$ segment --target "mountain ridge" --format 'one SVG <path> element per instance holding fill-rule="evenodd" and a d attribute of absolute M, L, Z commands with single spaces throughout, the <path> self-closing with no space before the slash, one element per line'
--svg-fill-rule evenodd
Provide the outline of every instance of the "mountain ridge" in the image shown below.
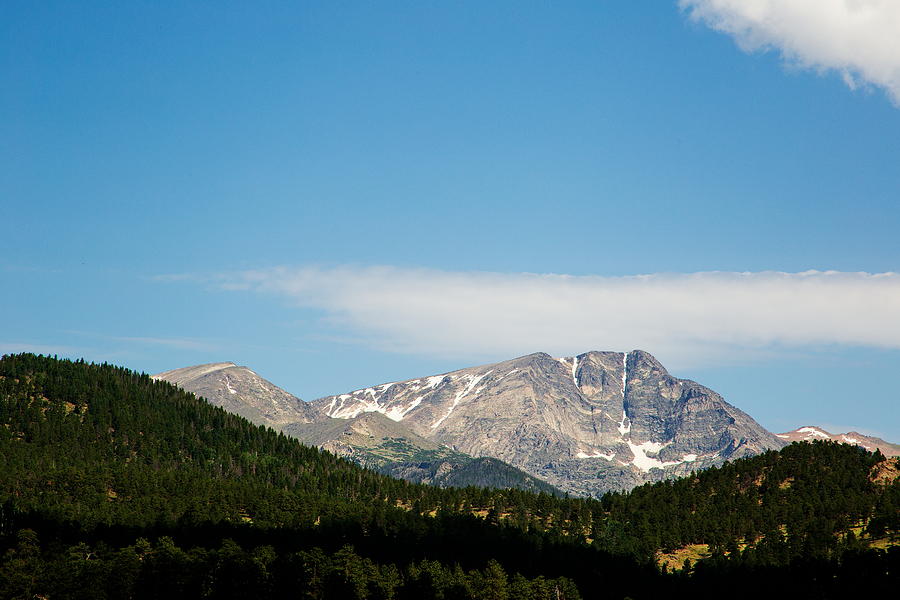
<path fill-rule="evenodd" d="M 166 381 L 203 397 L 212 404 L 244 417 L 255 423 L 278 428 L 289 423 L 301 422 L 306 423 L 319 419 L 320 415 L 306 402 L 266 380 L 249 368 L 230 362 L 217 362 L 179 368 L 152 375 L 153 379 Z"/>
<path fill-rule="evenodd" d="M 364 412 L 380 412 L 394 420 L 406 424 L 418 435 L 441 442 L 470 455 L 496 457 L 571 493 L 595 496 L 612 489 L 628 489 L 646 481 L 653 481 L 720 464 L 726 460 L 782 447 L 785 443 L 710 389 L 694 381 L 673 378 L 653 356 L 643 350 L 627 352 L 590 351 L 571 357 L 555 358 L 541 351 L 509 360 L 398 382 L 391 382 L 314 400 L 311 404 L 332 418 L 352 418 Z"/>
<path fill-rule="evenodd" d="M 378 413 L 361 413 L 352 419 L 331 419 L 311 405 L 290 394 L 250 369 L 231 362 L 218 362 L 180 368 L 153 375 L 152 379 L 167 381 L 255 424 L 269 426 L 303 442 L 324 449 L 382 473 L 412 482 L 438 486 L 475 485 L 482 487 L 510 487 L 559 495 L 561 491 L 549 484 L 499 460 L 492 461 L 453 450 L 438 442 L 423 438 L 401 424 Z"/>
<path fill-rule="evenodd" d="M 790 442 L 821 440 L 829 440 L 841 443 L 859 446 L 871 452 L 878 450 L 888 457 L 900 456 L 900 446 L 877 437 L 865 435 L 855 431 L 833 434 L 817 426 L 807 425 L 788 432 L 775 435 Z"/>

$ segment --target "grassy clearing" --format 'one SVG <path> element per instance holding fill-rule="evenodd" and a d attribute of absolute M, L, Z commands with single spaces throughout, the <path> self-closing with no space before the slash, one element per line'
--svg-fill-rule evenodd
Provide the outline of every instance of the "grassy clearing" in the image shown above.
<path fill-rule="evenodd" d="M 656 557 L 657 564 L 661 567 L 665 566 L 668 571 L 680 571 L 684 566 L 685 560 L 688 560 L 692 566 L 698 561 L 710 557 L 709 546 L 706 544 L 692 544 L 675 550 L 669 553 L 657 552 Z"/>

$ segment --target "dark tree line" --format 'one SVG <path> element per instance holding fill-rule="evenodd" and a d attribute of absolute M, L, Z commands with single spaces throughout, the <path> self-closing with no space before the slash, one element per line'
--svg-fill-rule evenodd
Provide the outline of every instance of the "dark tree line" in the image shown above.
<path fill-rule="evenodd" d="M 0 569 L 0 598 L 62 598 L 82 600 L 227 599 L 268 598 L 272 597 L 349 600 L 418 600 L 424 598 L 441 598 L 457 600 L 579 600 L 580 596 L 573 582 L 565 578 L 547 579 L 541 576 L 529 579 L 517 574 L 510 576 L 498 562 L 490 560 L 483 569 L 463 570 L 458 564 L 451 568 L 435 560 L 420 560 L 401 568 L 392 563 L 379 563 L 361 556 L 349 545 L 329 553 L 317 547 L 297 552 L 279 553 L 274 547 L 265 545 L 246 549 L 231 539 L 224 539 L 215 547 L 181 548 L 171 537 L 162 537 L 152 543 L 142 537 L 129 546 L 114 548 L 102 543 L 92 546 L 83 542 L 51 552 L 42 549 L 36 531 L 25 529 L 18 532 L 15 546 L 7 551 Z"/>

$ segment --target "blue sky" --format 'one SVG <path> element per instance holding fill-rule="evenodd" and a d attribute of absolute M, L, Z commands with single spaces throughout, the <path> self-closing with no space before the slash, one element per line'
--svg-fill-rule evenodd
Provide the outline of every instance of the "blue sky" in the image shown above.
<path fill-rule="evenodd" d="M 557 354 L 641 348 L 656 354 L 673 373 L 708 385 L 774 431 L 815 423 L 831 430 L 853 428 L 900 442 L 900 396 L 894 382 L 900 363 L 900 297 L 896 275 L 900 253 L 900 55 L 878 46 L 878 39 L 897 39 L 900 13 L 882 0 L 868 32 L 855 30 L 833 0 L 824 0 L 804 19 L 807 0 L 791 0 L 795 13 L 757 22 L 733 0 L 641 3 L 611 0 L 565 3 L 393 2 L 127 3 L 6 2 L 0 10 L 0 306 L 0 352 L 33 350 L 120 364 L 149 373 L 223 359 L 246 365 L 304 399 L 543 350 Z M 872 40 L 859 56 L 834 55 L 833 47 L 857 48 Z"/>

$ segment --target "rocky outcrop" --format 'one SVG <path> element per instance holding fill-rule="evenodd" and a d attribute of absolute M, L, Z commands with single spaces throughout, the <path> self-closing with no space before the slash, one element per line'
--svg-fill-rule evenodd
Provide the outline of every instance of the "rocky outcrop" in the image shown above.
<path fill-rule="evenodd" d="M 508 361 L 407 381 L 390 383 L 316 400 L 313 405 L 332 418 L 353 418 L 368 412 L 379 412 L 421 436 L 473 456 L 498 458 L 566 491 L 581 495 L 599 495 L 608 490 L 629 489 L 636 485 L 716 465 L 728 460 L 782 447 L 786 442 L 770 433 L 713 391 L 692 381 L 674 378 L 648 353 L 637 350 L 629 353 L 591 352 L 562 359 L 539 352 Z"/>

